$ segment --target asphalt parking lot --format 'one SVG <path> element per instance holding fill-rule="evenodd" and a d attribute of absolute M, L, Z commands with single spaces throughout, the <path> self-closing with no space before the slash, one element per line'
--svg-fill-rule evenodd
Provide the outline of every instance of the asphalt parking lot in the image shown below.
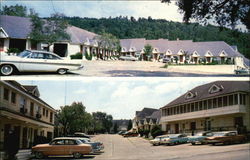
<path fill-rule="evenodd" d="M 215 146 L 209 145 L 199 145 L 183 144 L 172 146 L 153 146 L 146 140 L 140 137 L 136 137 L 124 138 L 119 135 L 112 135 L 106 134 L 104 135 L 98 135 L 93 138 L 92 137 L 92 141 L 100 141 L 104 143 L 105 148 L 103 153 L 98 153 L 94 155 L 86 155 L 80 160 L 91 160 L 95 159 L 100 160 L 209 160 L 213 159 L 220 160 L 248 160 L 250 156 L 250 144 L 248 143 L 243 144 L 227 145 L 219 145 Z M 51 157 L 45 159 L 58 160 L 74 160 L 73 158 L 67 157 Z"/>

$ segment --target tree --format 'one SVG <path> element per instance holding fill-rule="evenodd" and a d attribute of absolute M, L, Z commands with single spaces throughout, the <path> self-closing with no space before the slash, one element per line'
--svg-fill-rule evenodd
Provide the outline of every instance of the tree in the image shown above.
<path fill-rule="evenodd" d="M 159 125 L 155 125 L 157 126 L 154 126 L 150 132 L 152 137 L 155 138 L 155 137 L 163 134 L 163 132 L 160 126 Z"/>
<path fill-rule="evenodd" d="M 128 121 L 128 125 L 127 129 L 128 131 L 132 129 L 132 120 L 130 120 Z"/>
<path fill-rule="evenodd" d="M 40 42 L 48 44 L 48 46 L 50 46 L 55 42 L 62 41 L 66 41 L 70 39 L 70 37 L 66 30 L 68 26 L 67 20 L 66 22 L 64 19 L 64 15 L 59 13 L 53 14 L 48 18 L 46 20 L 38 18 L 38 14 L 33 14 L 31 17 L 32 26 L 32 30 L 29 36 L 30 36 L 31 42 L 35 43 L 39 43 Z"/>
<path fill-rule="evenodd" d="M 221 26 L 226 26 L 230 25 L 234 30 L 236 24 L 239 22 L 243 23 L 249 30 L 250 28 L 250 1 L 248 0 L 194 0 L 179 0 L 175 3 L 179 8 L 180 12 L 184 14 L 183 18 L 184 22 L 188 23 L 192 18 L 202 22 L 207 23 L 210 19 L 214 19 L 215 22 Z M 171 0 L 160 0 L 164 3 L 171 3 Z"/>
<path fill-rule="evenodd" d="M 58 119 L 58 122 L 63 126 L 64 130 L 64 135 L 71 134 L 78 131 L 79 132 L 85 132 L 90 128 L 93 121 L 92 118 L 91 114 L 90 114 L 85 111 L 86 107 L 80 102 L 74 102 L 69 106 L 67 105 L 60 108 L 57 115 Z"/>
<path fill-rule="evenodd" d="M 13 6 L 15 5 L 8 6 L 10 7 L 6 6 L 3 6 L 2 10 L 0 10 L 0 14 L 3 15 L 16 16 L 23 17 L 27 17 L 28 13 L 27 15 L 27 8 L 24 6 L 20 5 L 16 4 L 18 5 Z"/>
<path fill-rule="evenodd" d="M 94 122 L 94 131 L 97 133 L 101 133 L 110 132 L 110 130 L 113 124 L 112 123 L 113 119 L 112 115 L 108 115 L 104 112 L 93 112 L 92 114 Z"/>
<path fill-rule="evenodd" d="M 153 47 L 151 45 L 147 44 L 145 45 L 143 50 L 145 55 L 147 56 L 147 60 L 150 60 L 152 56 Z"/>

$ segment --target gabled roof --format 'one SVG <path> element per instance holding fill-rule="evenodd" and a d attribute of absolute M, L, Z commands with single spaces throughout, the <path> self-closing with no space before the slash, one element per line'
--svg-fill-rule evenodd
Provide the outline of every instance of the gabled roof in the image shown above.
<path fill-rule="evenodd" d="M 31 85 L 23 85 L 24 88 L 29 92 L 34 95 L 38 97 L 40 97 L 40 94 L 37 86 Z"/>
<path fill-rule="evenodd" d="M 82 44 L 87 41 L 87 39 L 91 40 L 96 36 L 98 35 L 96 34 L 83 29 L 73 26 L 70 26 L 68 27 L 66 32 L 70 35 L 71 41 L 72 43 L 77 44 Z"/>
<path fill-rule="evenodd" d="M 121 47 L 125 49 L 126 50 L 122 52 L 128 52 L 130 48 L 135 48 L 135 52 L 141 51 L 144 47 L 145 45 L 145 38 L 140 38 L 136 39 L 120 39 L 120 43 Z"/>
<path fill-rule="evenodd" d="M 27 94 L 35 99 L 41 103 L 45 105 L 54 110 L 56 110 L 44 101 L 38 97 L 32 94 L 27 90 L 26 90 L 24 86 L 17 82 L 12 80 L 7 80 L 9 81 L 3 81 L 14 87 Z"/>
<path fill-rule="evenodd" d="M 194 98 L 188 99 L 185 98 L 186 93 L 177 98 L 163 107 L 161 108 L 170 107 L 176 105 L 180 105 L 185 103 L 192 102 L 208 98 L 210 98 L 214 97 L 231 93 L 240 91 L 245 92 L 250 92 L 249 90 L 250 86 L 249 81 L 217 81 L 213 82 L 196 87 L 188 92 L 197 93 L 197 94 Z M 210 88 L 215 85 L 218 86 L 219 86 L 222 88 L 219 92 L 209 93 Z"/>

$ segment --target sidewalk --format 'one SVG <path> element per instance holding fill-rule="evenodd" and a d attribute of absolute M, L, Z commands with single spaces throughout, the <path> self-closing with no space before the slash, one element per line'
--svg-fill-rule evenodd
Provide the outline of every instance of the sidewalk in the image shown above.
<path fill-rule="evenodd" d="M 26 160 L 30 159 L 31 155 L 31 150 L 29 149 L 22 149 L 21 151 L 20 149 L 16 156 L 17 158 L 17 160 Z M 5 160 L 3 159 L 4 157 L 4 152 L 2 151 L 0 151 L 0 160 Z"/>

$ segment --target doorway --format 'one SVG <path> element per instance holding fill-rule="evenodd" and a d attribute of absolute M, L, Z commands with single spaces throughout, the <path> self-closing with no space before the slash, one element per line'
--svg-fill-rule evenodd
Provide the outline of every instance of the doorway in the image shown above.
<path fill-rule="evenodd" d="M 67 52 L 68 46 L 67 44 L 55 43 L 54 45 L 53 52 L 60 56 L 61 57 L 66 57 L 67 56 Z"/>
<path fill-rule="evenodd" d="M 179 124 L 175 124 L 175 134 L 178 134 L 179 132 Z"/>

